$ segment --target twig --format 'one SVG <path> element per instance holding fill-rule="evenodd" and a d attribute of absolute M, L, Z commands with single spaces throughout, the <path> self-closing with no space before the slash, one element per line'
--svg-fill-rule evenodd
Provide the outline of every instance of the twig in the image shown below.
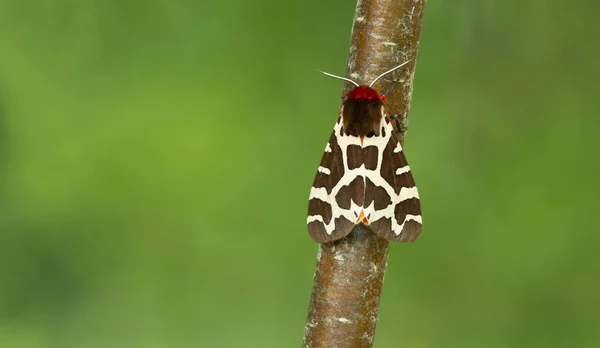
<path fill-rule="evenodd" d="M 378 314 L 379 303 L 388 254 L 389 242 L 375 236 L 368 228 L 358 225 L 347 237 L 337 241 L 320 245 L 312 293 L 303 343 L 303 347 L 372 347 Z M 397 132 L 398 138 L 403 143 L 412 91 L 412 85 L 424 7 L 424 0 L 359 0 L 354 20 L 346 77 L 364 84 L 392 67 L 409 60 L 405 68 L 394 74 L 399 80 L 394 90 L 388 96 L 387 111 L 397 116 L 401 125 Z M 375 88 L 382 92 L 381 86 L 388 86 L 395 81 L 391 75 L 377 82 Z M 345 83 L 344 96 L 353 86 Z"/>

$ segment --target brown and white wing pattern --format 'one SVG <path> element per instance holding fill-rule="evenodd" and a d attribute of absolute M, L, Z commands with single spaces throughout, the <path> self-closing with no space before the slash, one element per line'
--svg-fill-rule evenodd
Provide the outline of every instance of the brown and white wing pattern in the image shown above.
<path fill-rule="evenodd" d="M 381 237 L 392 241 L 411 242 L 417 238 L 421 229 L 421 213 L 419 197 L 416 186 L 402 149 L 382 108 L 381 132 L 368 138 L 344 134 L 342 130 L 342 116 L 338 119 L 319 165 L 309 196 L 307 224 L 311 237 L 318 243 L 330 242 L 344 237 L 349 234 L 356 224 L 364 224 Z"/>
<path fill-rule="evenodd" d="M 342 129 L 342 119 L 340 115 L 331 135 L 320 163 L 310 192 L 309 201 L 307 223 L 310 235 L 317 243 L 322 243 L 340 239 L 349 234 L 356 224 L 356 220 L 364 202 L 365 191 L 364 180 L 364 168 L 362 164 L 362 149 L 359 138 L 343 134 Z"/>
<path fill-rule="evenodd" d="M 364 153 L 377 151 L 376 162 L 365 155 L 365 166 L 373 170 L 366 170 L 365 187 L 365 199 L 364 206 L 365 214 L 368 218 L 370 229 L 381 237 L 392 241 L 409 242 L 416 240 L 421 230 L 422 221 L 419 194 L 409 166 L 405 157 L 402 147 L 397 138 L 390 123 L 384 118 L 381 135 L 364 139 Z"/>

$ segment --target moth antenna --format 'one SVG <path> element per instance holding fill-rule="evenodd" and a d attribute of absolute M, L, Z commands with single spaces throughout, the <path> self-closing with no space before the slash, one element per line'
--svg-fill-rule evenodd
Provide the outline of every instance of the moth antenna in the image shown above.
<path fill-rule="evenodd" d="M 386 75 L 389 73 L 390 73 L 409 63 L 412 60 L 409 60 L 381 74 L 374 79 L 369 86 L 370 87 L 372 87 L 377 80 Z"/>
<path fill-rule="evenodd" d="M 325 75 L 338 79 L 344 80 L 350 82 L 356 86 L 357 86 L 358 88 L 359 84 L 352 80 L 347 78 L 334 75 L 317 69 L 317 70 Z"/>

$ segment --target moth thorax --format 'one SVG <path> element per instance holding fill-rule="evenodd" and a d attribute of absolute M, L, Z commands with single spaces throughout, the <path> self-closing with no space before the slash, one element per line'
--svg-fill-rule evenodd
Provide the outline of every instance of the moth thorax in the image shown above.
<path fill-rule="evenodd" d="M 384 103 L 378 98 L 366 99 L 368 98 L 347 98 L 342 105 L 342 120 L 343 118 L 342 130 L 345 134 L 349 134 L 355 136 L 380 136 L 381 124 L 384 113 Z"/>

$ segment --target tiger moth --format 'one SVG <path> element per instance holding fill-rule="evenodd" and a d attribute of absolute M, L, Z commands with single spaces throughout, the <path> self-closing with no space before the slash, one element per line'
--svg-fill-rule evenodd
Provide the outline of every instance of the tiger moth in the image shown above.
<path fill-rule="evenodd" d="M 410 242 L 416 240 L 421 230 L 422 219 L 418 191 L 401 145 L 394 131 L 393 120 L 386 110 L 386 98 L 371 87 L 381 77 L 407 64 L 406 62 L 381 74 L 368 85 L 361 85 L 349 79 L 325 73 L 329 76 L 350 82 L 356 86 L 345 96 L 339 111 L 339 116 L 325 149 L 310 191 L 307 222 L 310 235 L 315 242 L 322 243 L 338 240 L 348 235 L 356 225 L 363 224 L 380 237 L 391 241 Z"/>

